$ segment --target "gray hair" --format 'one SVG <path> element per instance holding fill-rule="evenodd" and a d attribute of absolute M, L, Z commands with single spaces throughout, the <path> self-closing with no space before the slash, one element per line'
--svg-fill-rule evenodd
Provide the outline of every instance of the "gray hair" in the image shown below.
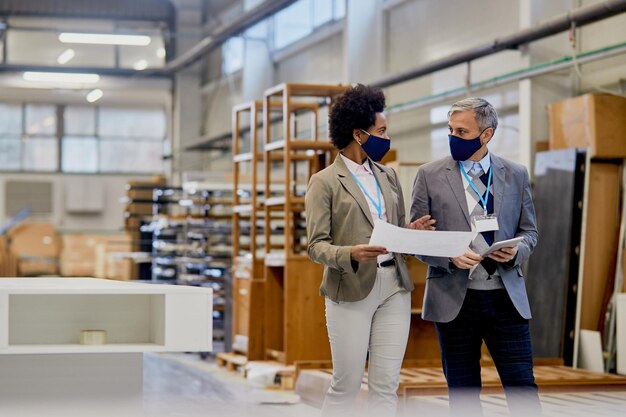
<path fill-rule="evenodd" d="M 470 110 L 474 112 L 475 118 L 481 131 L 491 127 L 495 132 L 498 124 L 498 116 L 496 110 L 489 102 L 482 98 L 478 97 L 471 97 L 455 102 L 452 106 L 447 115 L 449 119 L 452 114 L 458 111 L 466 111 Z"/>

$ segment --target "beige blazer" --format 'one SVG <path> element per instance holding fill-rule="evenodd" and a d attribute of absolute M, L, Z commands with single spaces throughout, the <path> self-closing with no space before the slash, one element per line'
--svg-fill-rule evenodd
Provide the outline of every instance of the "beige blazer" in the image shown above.
<path fill-rule="evenodd" d="M 362 300 L 369 294 L 375 283 L 377 266 L 375 260 L 362 263 L 353 262 L 350 256 L 351 246 L 368 243 L 373 229 L 373 220 L 365 196 L 339 154 L 332 165 L 312 176 L 305 195 L 305 206 L 308 243 L 308 254 L 311 260 L 324 265 L 324 273 L 320 293 L 334 301 L 346 301 L 350 302 Z M 406 227 L 404 201 L 398 177 L 394 170 L 374 162 L 370 160 L 373 172 L 379 185 L 384 198 L 388 222 L 402 227 Z M 414 289 L 406 264 L 401 254 L 394 254 L 397 271 L 403 287 L 409 291 Z"/>

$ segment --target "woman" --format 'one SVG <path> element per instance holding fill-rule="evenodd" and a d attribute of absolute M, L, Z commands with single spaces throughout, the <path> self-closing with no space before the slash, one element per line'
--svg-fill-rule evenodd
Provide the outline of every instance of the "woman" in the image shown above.
<path fill-rule="evenodd" d="M 406 227 L 404 200 L 397 175 L 393 170 L 378 163 L 391 147 L 384 114 L 385 96 L 381 90 L 359 84 L 345 92 L 334 101 L 329 112 L 330 141 L 341 151 L 332 165 L 312 176 L 305 196 L 309 258 L 325 266 L 320 293 L 325 296 L 326 318 L 333 362 L 333 378 L 323 405 L 323 415 L 344 415 L 349 411 L 360 388 L 366 360 L 369 351 L 368 384 L 368 410 L 377 415 L 395 415 L 400 370 L 407 342 L 410 323 L 410 293 L 414 287 L 401 254 L 390 253 L 383 247 L 367 245 L 372 232 L 374 219 L 380 219 L 401 227 Z M 426 216 L 411 224 L 412 228 L 430 228 L 433 222 Z"/>

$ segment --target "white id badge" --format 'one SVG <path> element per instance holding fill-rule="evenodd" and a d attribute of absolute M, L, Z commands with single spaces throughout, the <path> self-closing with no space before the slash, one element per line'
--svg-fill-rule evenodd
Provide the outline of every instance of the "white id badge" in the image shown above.
<path fill-rule="evenodd" d="M 496 215 L 490 214 L 492 215 L 481 216 L 477 216 L 473 217 L 476 232 L 481 233 L 486 232 L 495 231 L 499 230 L 498 221 Z"/>

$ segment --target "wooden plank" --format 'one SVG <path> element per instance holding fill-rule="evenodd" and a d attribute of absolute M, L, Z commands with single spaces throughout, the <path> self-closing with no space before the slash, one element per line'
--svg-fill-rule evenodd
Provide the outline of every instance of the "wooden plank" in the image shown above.
<path fill-rule="evenodd" d="M 270 349 L 278 351 L 284 351 L 284 297 L 283 282 L 284 268 L 279 268 L 264 266 L 265 286 L 265 309 L 265 321 L 266 325 L 264 334 L 265 346 L 265 350 Z"/>
<path fill-rule="evenodd" d="M 621 164 L 593 160 L 590 167 L 587 220 L 585 238 L 584 269 L 582 288 L 581 318 L 580 325 L 581 329 L 599 331 L 604 332 L 604 314 L 608 300 L 606 294 L 612 294 L 616 267 L 620 220 Z"/>
<path fill-rule="evenodd" d="M 325 320 L 325 307 L 324 298 L 318 295 L 323 273 L 323 267 L 305 258 L 295 257 L 289 257 L 285 267 L 285 313 L 284 317 L 286 362 L 290 364 L 297 360 L 331 360 L 330 349 Z"/>

